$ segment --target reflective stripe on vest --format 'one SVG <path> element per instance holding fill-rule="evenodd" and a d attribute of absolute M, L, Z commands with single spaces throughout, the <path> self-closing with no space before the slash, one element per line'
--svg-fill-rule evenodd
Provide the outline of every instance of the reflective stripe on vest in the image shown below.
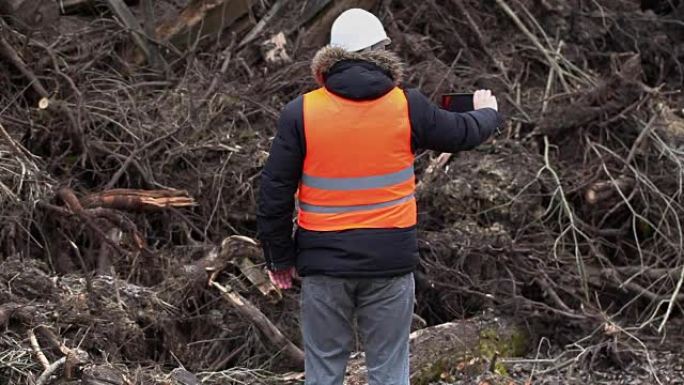
<path fill-rule="evenodd" d="M 391 186 L 408 180 L 414 177 L 414 169 L 412 165 L 397 172 L 377 176 L 357 177 L 341 177 L 337 178 L 329 177 L 318 177 L 304 174 L 302 178 L 302 183 L 307 186 L 325 190 L 340 190 L 344 191 L 351 190 L 360 190 L 378 188 Z"/>
<path fill-rule="evenodd" d="M 389 207 L 401 204 L 413 199 L 415 198 L 413 193 L 408 196 L 391 201 L 373 204 L 348 206 L 326 206 L 312 205 L 300 202 L 300 209 L 305 211 L 317 213 L 340 213 L 371 210 Z"/>
<path fill-rule="evenodd" d="M 304 128 L 307 152 L 305 157 L 302 180 L 298 194 L 299 202 L 298 222 L 300 227 L 311 230 L 326 231 L 359 228 L 377 228 L 410 227 L 416 224 L 415 181 L 413 165 L 414 157 L 411 147 L 411 131 L 406 98 L 402 90 L 396 88 L 380 98 L 372 101 L 354 101 L 341 98 L 322 88 L 304 95 Z"/>

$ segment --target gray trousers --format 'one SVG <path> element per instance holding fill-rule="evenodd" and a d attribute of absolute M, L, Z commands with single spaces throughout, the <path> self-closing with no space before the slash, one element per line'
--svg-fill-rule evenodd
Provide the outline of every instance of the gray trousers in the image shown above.
<path fill-rule="evenodd" d="M 355 315 L 357 323 L 359 335 L 364 346 L 369 385 L 409 385 L 409 371 L 408 340 L 413 310 L 415 288 L 413 274 L 384 278 L 340 278 L 324 276 L 308 276 L 303 278 L 300 301 L 301 309 L 301 324 L 305 354 L 305 385 L 342 385 L 348 359 L 353 348 L 354 340 L 353 320 Z"/>

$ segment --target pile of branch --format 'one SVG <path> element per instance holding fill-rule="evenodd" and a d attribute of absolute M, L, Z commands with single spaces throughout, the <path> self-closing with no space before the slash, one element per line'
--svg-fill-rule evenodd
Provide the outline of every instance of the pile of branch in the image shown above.
<path fill-rule="evenodd" d="M 570 5 L 557 1 L 497 0 L 491 4 L 470 0 L 442 2 L 382 2 L 374 0 L 311 1 L 177 0 L 32 2 L 18 0 L 0 3 L 0 94 L 5 103 L 0 114 L 0 258 L 2 268 L 0 321 L 8 327 L 0 356 L 13 358 L 13 372 L 0 374 L 9 383 L 64 375 L 53 367 L 85 366 L 80 381 L 122 383 L 149 375 L 155 380 L 193 383 L 197 377 L 208 383 L 285 381 L 286 377 L 246 368 L 265 368 L 275 373 L 299 369 L 297 293 L 279 293 L 266 279 L 258 246 L 244 239 L 221 243 L 228 235 L 255 237 L 255 204 L 260 170 L 267 157 L 280 109 L 296 96 L 317 86 L 309 73 L 309 58 L 327 41 L 330 24 L 343 9 L 356 6 L 371 9 L 383 19 L 397 52 L 407 64 L 406 87 L 418 86 L 436 101 L 441 92 L 492 88 L 509 119 L 502 136 L 472 152 L 454 155 L 419 153 L 417 159 L 421 224 L 416 317 L 432 326 L 470 317 L 490 307 L 511 318 L 521 318 L 555 332 L 534 331 L 561 344 L 576 338 L 602 347 L 606 339 L 633 339 L 634 333 L 593 333 L 618 324 L 665 332 L 682 305 L 684 276 L 681 221 L 684 216 L 684 126 L 679 89 L 684 78 L 681 43 L 683 3 L 660 1 L 611 0 Z M 137 371 L 126 363 L 141 361 L 186 368 L 167 375 L 158 370 Z M 37 328 L 33 339 L 27 331 L 40 324 L 57 334 L 60 346 Z M 87 364 L 75 359 L 77 346 L 91 354 Z M 460 364 L 454 362 L 439 370 L 449 372 Z"/>

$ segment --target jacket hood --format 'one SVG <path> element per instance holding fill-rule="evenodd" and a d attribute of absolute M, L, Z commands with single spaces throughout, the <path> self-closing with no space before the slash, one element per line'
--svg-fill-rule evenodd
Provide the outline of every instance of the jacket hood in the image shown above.
<path fill-rule="evenodd" d="M 345 61 L 369 63 L 377 67 L 389 76 L 395 86 L 399 85 L 403 79 L 404 70 L 404 66 L 398 56 L 392 52 L 387 50 L 374 50 L 363 52 L 350 52 L 337 47 L 326 46 L 319 50 L 315 55 L 312 61 L 311 68 L 314 77 L 320 86 L 324 86 L 327 75 L 334 66 L 339 63 Z"/>

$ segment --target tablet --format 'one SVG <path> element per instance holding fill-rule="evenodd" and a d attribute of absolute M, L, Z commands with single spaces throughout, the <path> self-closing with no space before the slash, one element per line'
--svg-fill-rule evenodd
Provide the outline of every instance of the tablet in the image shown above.
<path fill-rule="evenodd" d="M 442 95 L 441 106 L 445 109 L 450 111 L 459 112 L 466 112 L 474 110 L 473 99 L 473 93 L 450 93 Z"/>

